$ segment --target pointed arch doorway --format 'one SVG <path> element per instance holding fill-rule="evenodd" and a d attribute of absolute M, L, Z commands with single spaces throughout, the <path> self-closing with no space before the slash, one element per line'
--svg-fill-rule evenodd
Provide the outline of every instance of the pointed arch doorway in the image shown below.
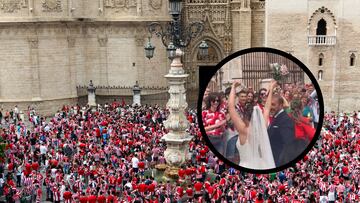
<path fill-rule="evenodd" d="M 186 58 L 186 66 L 188 67 L 188 71 L 189 75 L 187 83 L 187 100 L 190 107 L 196 107 L 199 95 L 199 69 L 213 69 L 225 56 L 224 52 L 221 45 L 217 40 L 207 37 L 199 40 L 191 47 Z M 220 91 L 222 83 L 222 75 L 219 70 L 209 83 L 212 88 L 212 91 Z M 209 54 L 205 57 L 201 57 L 198 51 L 198 47 L 202 40 L 206 40 L 209 47 Z"/>

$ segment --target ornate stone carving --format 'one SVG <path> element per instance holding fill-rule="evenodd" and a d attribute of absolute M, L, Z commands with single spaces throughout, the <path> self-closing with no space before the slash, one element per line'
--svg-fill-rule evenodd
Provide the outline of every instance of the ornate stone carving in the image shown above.
<path fill-rule="evenodd" d="M 32 37 L 28 38 L 28 41 L 31 49 L 37 49 L 38 47 L 38 38 L 36 37 Z"/>
<path fill-rule="evenodd" d="M 107 36 L 98 36 L 98 40 L 100 47 L 106 47 L 107 46 L 108 38 Z"/>
<path fill-rule="evenodd" d="M 168 119 L 164 122 L 164 126 L 170 131 L 161 138 L 167 143 L 167 148 L 164 153 L 165 158 L 167 163 L 171 166 L 178 167 L 185 163 L 188 156 L 188 144 L 192 137 L 185 131 L 189 125 L 185 115 L 185 109 L 187 108 L 186 97 L 186 91 L 184 87 L 184 83 L 189 74 L 184 74 L 183 64 L 181 62 L 181 57 L 184 53 L 179 49 L 177 49 L 175 58 L 173 59 L 169 73 L 165 76 L 169 82 L 170 89 L 169 90 L 170 98 L 167 104 L 167 106 L 170 112 Z"/>
<path fill-rule="evenodd" d="M 308 24 L 309 27 L 311 23 L 315 18 L 317 16 L 327 16 L 332 20 L 334 25 L 336 26 L 336 20 L 334 14 L 327 8 L 323 6 L 323 7 L 320 8 L 315 11 L 310 18 Z"/>
<path fill-rule="evenodd" d="M 68 45 L 69 48 L 71 48 L 75 47 L 75 38 L 73 37 L 69 37 L 71 36 L 67 37 Z"/>
<path fill-rule="evenodd" d="M 13 12 L 21 9 L 22 8 L 26 8 L 28 4 L 27 0 L 1 0 L 0 2 L 0 6 L 1 10 L 2 10 L 6 13 L 13 13 Z"/>
<path fill-rule="evenodd" d="M 256 2 L 251 2 L 250 8 L 254 10 L 260 10 L 265 8 L 265 1 L 254 1 Z"/>
<path fill-rule="evenodd" d="M 149 0 L 149 4 L 152 8 L 157 10 L 158 8 L 159 10 L 162 6 L 162 0 Z"/>
<path fill-rule="evenodd" d="M 135 41 L 137 46 L 144 46 L 145 32 L 147 32 L 143 29 L 139 27 L 135 29 Z"/>
<path fill-rule="evenodd" d="M 137 5 L 137 1 L 135 0 L 104 0 L 104 7 L 111 8 L 124 8 L 128 9 L 134 7 L 138 6 Z"/>
<path fill-rule="evenodd" d="M 61 0 L 43 0 L 43 5 L 42 3 L 43 11 L 46 12 L 62 12 L 62 7 Z"/>
<path fill-rule="evenodd" d="M 141 48 L 144 44 L 144 38 L 136 37 L 135 40 L 137 46 L 141 46 Z"/>

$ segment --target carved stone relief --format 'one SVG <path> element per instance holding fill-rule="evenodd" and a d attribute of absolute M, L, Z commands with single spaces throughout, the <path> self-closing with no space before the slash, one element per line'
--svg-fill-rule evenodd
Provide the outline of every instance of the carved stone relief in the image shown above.
<path fill-rule="evenodd" d="M 136 29 L 135 30 L 135 41 L 137 46 L 144 46 L 145 39 L 145 35 L 144 31 L 145 33 L 144 29 L 138 28 Z"/>
<path fill-rule="evenodd" d="M 108 38 L 106 35 L 99 35 L 98 38 L 98 40 L 100 47 L 106 47 L 107 46 Z"/>
<path fill-rule="evenodd" d="M 0 0 L 0 6 L 1 10 L 2 10 L 6 13 L 12 13 L 16 11 L 21 9 L 22 8 L 26 8 L 28 4 L 28 0 Z"/>
<path fill-rule="evenodd" d="M 265 1 L 256 1 L 258 2 L 254 1 L 256 2 L 251 2 L 251 7 L 250 5 L 251 9 L 256 10 L 264 9 L 265 7 Z"/>
<path fill-rule="evenodd" d="M 62 12 L 62 7 L 61 0 L 43 0 L 43 2 L 42 7 L 44 12 Z"/>
<path fill-rule="evenodd" d="M 69 37 L 71 36 L 67 37 L 68 45 L 69 48 L 71 48 L 75 47 L 75 38 L 73 37 Z"/>
<path fill-rule="evenodd" d="M 104 0 L 104 7 L 111 8 L 125 8 L 130 9 L 128 8 L 136 7 L 137 5 L 137 1 L 135 0 Z"/>
<path fill-rule="evenodd" d="M 152 8 L 156 10 L 161 8 L 162 6 L 162 0 L 149 0 L 149 4 Z"/>
<path fill-rule="evenodd" d="M 38 47 L 38 38 L 36 37 L 32 37 L 28 38 L 28 41 L 31 49 L 37 49 Z"/>

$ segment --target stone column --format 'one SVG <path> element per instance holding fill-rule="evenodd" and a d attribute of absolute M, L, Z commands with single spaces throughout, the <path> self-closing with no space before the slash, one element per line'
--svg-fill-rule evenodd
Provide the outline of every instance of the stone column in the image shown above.
<path fill-rule="evenodd" d="M 134 84 L 132 91 L 133 89 L 133 104 L 132 104 L 133 106 L 138 105 L 140 106 L 141 104 L 141 96 L 140 94 L 141 90 L 138 84 L 138 82 L 137 80 L 135 86 Z"/>
<path fill-rule="evenodd" d="M 100 85 L 105 86 L 109 86 L 108 77 L 108 72 L 107 53 L 107 49 L 108 37 L 104 34 L 102 34 L 98 36 L 99 48 L 99 52 L 100 66 L 99 71 L 100 69 L 100 75 L 99 73 L 100 79 Z M 105 32 L 104 30 L 103 32 Z"/>
<path fill-rule="evenodd" d="M 37 37 L 33 36 L 35 37 L 32 37 L 28 38 L 28 40 L 30 48 L 30 60 L 32 76 L 32 89 L 31 87 L 32 93 L 32 100 L 35 101 L 40 101 L 41 99 L 41 95 L 40 76 L 39 63 L 38 46 L 39 42 Z"/>
<path fill-rule="evenodd" d="M 87 89 L 88 91 L 88 104 L 90 108 L 92 108 L 96 107 L 96 97 L 95 92 L 96 88 L 93 85 L 92 81 L 91 79 L 88 87 Z"/>
<path fill-rule="evenodd" d="M 70 94 L 71 98 L 77 97 L 76 88 L 76 79 L 77 81 L 76 74 L 76 58 L 75 41 L 75 37 L 69 36 L 67 37 L 68 45 L 68 53 L 69 67 L 70 85 Z"/>
<path fill-rule="evenodd" d="M 165 173 L 169 176 L 172 177 L 176 176 L 178 170 L 181 165 L 183 165 L 188 158 L 188 153 L 189 143 L 192 138 L 186 131 L 189 125 L 185 115 L 185 111 L 187 107 L 186 98 L 186 90 L 184 85 L 189 74 L 185 74 L 181 61 L 181 57 L 184 53 L 179 49 L 177 49 L 175 58 L 173 59 L 169 73 L 165 77 L 169 83 L 169 90 L 170 98 L 167 104 L 170 114 L 167 119 L 164 123 L 169 132 L 161 138 L 167 143 L 167 148 L 164 153 L 165 157 L 168 167 Z"/>

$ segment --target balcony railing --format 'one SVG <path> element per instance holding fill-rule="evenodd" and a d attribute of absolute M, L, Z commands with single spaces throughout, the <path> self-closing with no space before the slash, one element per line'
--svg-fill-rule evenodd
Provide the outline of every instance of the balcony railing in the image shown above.
<path fill-rule="evenodd" d="M 308 36 L 308 45 L 313 46 L 313 45 L 328 46 L 335 45 L 336 43 L 336 36 L 317 35 L 315 36 Z"/>

